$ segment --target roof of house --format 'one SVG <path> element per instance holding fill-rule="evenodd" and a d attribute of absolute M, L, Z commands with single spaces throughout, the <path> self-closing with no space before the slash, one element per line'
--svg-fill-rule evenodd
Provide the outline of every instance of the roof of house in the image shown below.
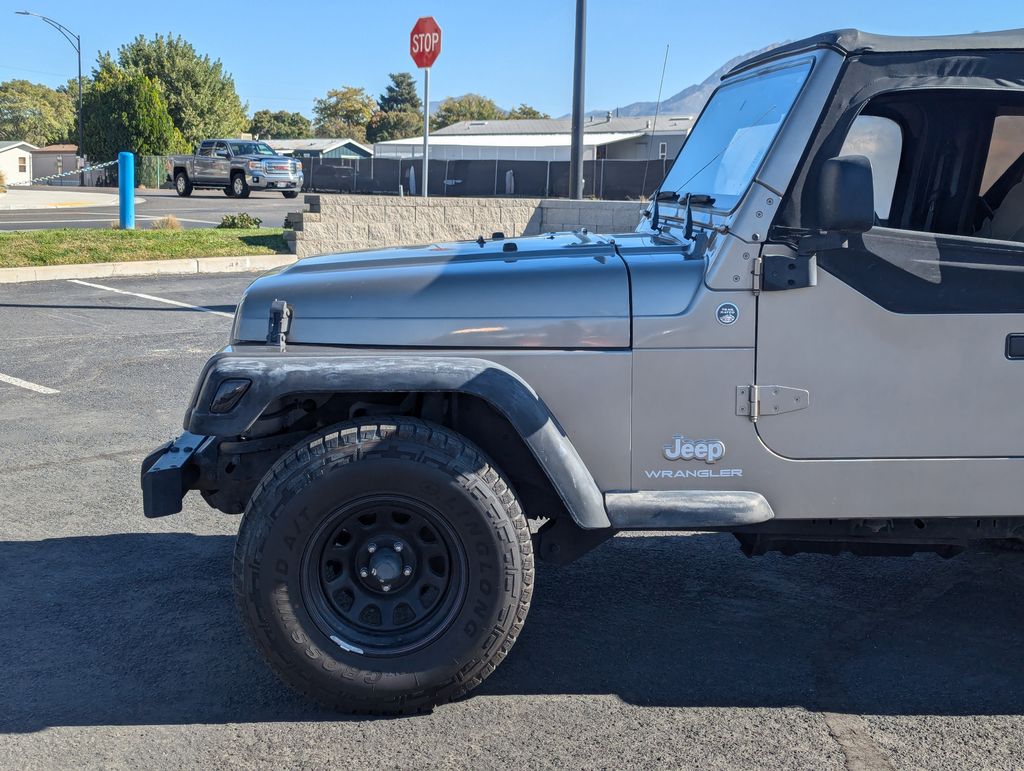
<path fill-rule="evenodd" d="M 65 143 L 58 143 L 45 146 L 40 148 L 36 148 L 33 152 L 38 153 L 77 153 L 77 147 L 75 144 Z"/>
<path fill-rule="evenodd" d="M 349 138 L 316 138 L 314 139 L 269 139 L 263 140 L 275 150 L 302 151 L 311 151 L 325 153 L 345 145 L 351 145 L 371 155 L 373 150 L 368 146 Z"/>
<path fill-rule="evenodd" d="M 842 29 L 826 32 L 779 46 L 740 62 L 727 75 L 788 54 L 818 48 L 830 48 L 845 55 L 880 53 L 999 50 L 1024 49 L 1024 29 L 937 36 L 897 36 L 873 34 L 854 29 Z"/>
<path fill-rule="evenodd" d="M 27 147 L 30 151 L 39 149 L 37 147 L 26 141 L 21 141 L 16 140 L 12 141 L 0 141 L 0 152 L 4 152 L 15 148 L 21 146 Z"/>
<path fill-rule="evenodd" d="M 432 132 L 432 136 L 557 135 L 571 133 L 571 119 L 534 119 L 504 120 L 462 121 Z M 666 116 L 658 116 L 656 128 L 654 116 L 632 117 L 589 117 L 584 125 L 584 133 L 616 134 L 621 133 L 678 133 L 688 131 L 693 121 L 692 116 Z"/>

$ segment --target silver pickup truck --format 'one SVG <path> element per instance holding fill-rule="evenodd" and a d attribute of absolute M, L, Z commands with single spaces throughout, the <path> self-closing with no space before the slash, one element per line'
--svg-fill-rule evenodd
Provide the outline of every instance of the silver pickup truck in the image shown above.
<path fill-rule="evenodd" d="M 212 139 L 201 142 L 193 155 L 171 156 L 168 176 L 179 196 L 188 197 L 194 189 L 222 189 L 228 197 L 247 198 L 253 189 L 280 191 L 287 198 L 295 198 L 303 185 L 302 162 L 278 154 L 264 142 L 235 139 Z"/>

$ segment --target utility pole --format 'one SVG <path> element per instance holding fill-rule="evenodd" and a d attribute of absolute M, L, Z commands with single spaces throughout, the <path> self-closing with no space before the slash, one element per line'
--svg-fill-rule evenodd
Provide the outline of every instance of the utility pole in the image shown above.
<path fill-rule="evenodd" d="M 78 58 L 78 150 L 77 155 L 80 167 L 84 166 L 83 131 L 83 99 L 81 53 L 81 47 L 80 36 L 72 32 L 61 24 L 50 18 L 30 11 L 15 11 L 17 15 L 34 16 L 39 18 L 56 29 L 65 37 L 75 50 Z M 80 171 L 80 186 L 84 186 L 85 182 L 84 171 Z"/>
<path fill-rule="evenodd" d="M 576 200 L 583 198 L 584 104 L 586 32 L 586 0 L 576 0 L 575 46 L 574 63 L 570 168 L 570 198 Z"/>

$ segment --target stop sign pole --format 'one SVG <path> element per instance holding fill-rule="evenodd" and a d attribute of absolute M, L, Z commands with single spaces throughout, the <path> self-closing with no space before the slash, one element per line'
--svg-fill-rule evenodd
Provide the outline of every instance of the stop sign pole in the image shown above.
<path fill-rule="evenodd" d="M 410 35 L 410 54 L 415 64 L 424 70 L 424 120 L 423 153 L 422 197 L 428 197 L 429 150 L 429 85 L 430 69 L 436 60 L 441 50 L 441 29 L 433 17 L 421 17 L 415 24 Z"/>

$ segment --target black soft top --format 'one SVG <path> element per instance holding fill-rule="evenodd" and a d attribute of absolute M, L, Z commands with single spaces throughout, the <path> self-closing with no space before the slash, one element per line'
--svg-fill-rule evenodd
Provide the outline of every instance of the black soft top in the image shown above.
<path fill-rule="evenodd" d="M 821 48 L 829 48 L 846 55 L 879 53 L 930 52 L 947 52 L 1024 50 L 1024 29 L 941 36 L 897 36 L 873 34 L 854 29 L 841 29 L 827 32 L 779 46 L 743 61 L 727 73 L 725 77 L 789 54 Z"/>

